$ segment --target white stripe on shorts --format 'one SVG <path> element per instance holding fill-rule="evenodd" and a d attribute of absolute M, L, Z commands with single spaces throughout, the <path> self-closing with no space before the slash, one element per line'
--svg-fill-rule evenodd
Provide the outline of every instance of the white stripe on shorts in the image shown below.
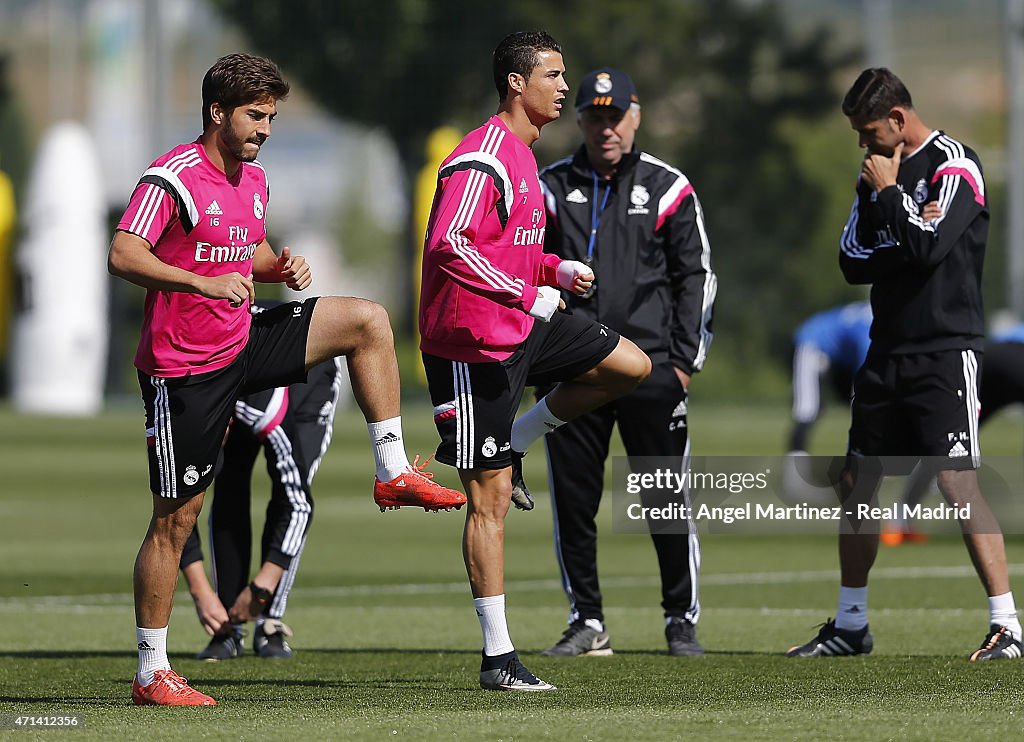
<path fill-rule="evenodd" d="M 974 351 L 969 349 L 961 352 L 964 373 L 967 416 L 967 427 L 970 440 L 970 453 L 974 467 L 979 467 L 981 462 L 979 431 L 980 400 L 979 395 L 978 363 Z"/>
<path fill-rule="evenodd" d="M 456 455 L 457 469 L 474 469 L 474 426 L 473 403 L 469 363 L 452 361 L 456 414 Z"/>
<path fill-rule="evenodd" d="M 156 377 L 151 377 L 151 382 L 156 390 L 154 401 L 154 426 L 155 450 L 161 484 L 159 495 L 166 498 L 176 498 L 176 475 L 174 455 L 172 423 L 169 402 L 169 393 L 166 386 L 166 380 Z"/>

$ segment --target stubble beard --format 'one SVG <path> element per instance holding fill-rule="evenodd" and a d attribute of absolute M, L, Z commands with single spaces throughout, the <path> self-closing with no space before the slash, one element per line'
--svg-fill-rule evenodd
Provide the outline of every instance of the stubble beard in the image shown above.
<path fill-rule="evenodd" d="M 258 140 L 243 140 L 237 134 L 229 121 L 225 128 L 222 136 L 224 141 L 232 155 L 237 161 L 246 163 L 255 161 L 259 155 L 260 144 Z M 251 144 L 255 145 L 255 150 L 246 151 L 245 144 Z"/>

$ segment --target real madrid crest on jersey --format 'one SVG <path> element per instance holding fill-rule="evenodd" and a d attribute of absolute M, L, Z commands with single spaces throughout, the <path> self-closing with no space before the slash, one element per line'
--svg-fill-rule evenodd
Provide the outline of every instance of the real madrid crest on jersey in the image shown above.
<path fill-rule="evenodd" d="M 646 214 L 650 211 L 645 207 L 650 199 L 650 194 L 644 185 L 639 184 L 635 184 L 630 194 L 630 201 L 632 206 L 628 211 L 629 215 L 640 214 Z"/>
<path fill-rule="evenodd" d="M 919 205 L 924 203 L 928 196 L 928 187 L 925 178 L 920 178 L 916 185 L 913 192 L 913 200 Z"/>
<path fill-rule="evenodd" d="M 254 203 L 253 208 L 254 216 L 258 219 L 262 219 L 264 215 L 264 206 L 261 201 L 260 194 L 255 192 L 254 197 Z"/>

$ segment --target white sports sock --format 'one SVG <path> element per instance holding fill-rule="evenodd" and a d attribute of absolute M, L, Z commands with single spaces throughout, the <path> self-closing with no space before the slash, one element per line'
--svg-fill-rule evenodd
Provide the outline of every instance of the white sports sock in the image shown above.
<path fill-rule="evenodd" d="M 171 669 L 166 651 L 167 626 L 159 629 L 136 627 L 139 661 L 137 677 L 140 685 L 145 686 L 153 682 L 155 670 Z"/>
<path fill-rule="evenodd" d="M 1003 594 L 989 597 L 988 601 L 990 613 L 990 623 L 1005 626 L 1019 642 L 1022 637 L 1022 628 L 1018 617 L 1012 592 L 1008 592 Z"/>
<path fill-rule="evenodd" d="M 859 630 L 868 625 L 867 586 L 856 588 L 840 586 L 837 614 L 835 620 L 836 628 L 846 630 Z"/>
<path fill-rule="evenodd" d="M 547 405 L 546 398 L 542 398 L 536 405 L 513 422 L 511 437 L 511 449 L 524 454 L 532 443 L 545 434 L 565 424 L 566 421 L 560 419 L 551 413 Z"/>
<path fill-rule="evenodd" d="M 400 476 L 410 464 L 404 446 L 401 416 L 381 421 L 368 423 L 367 428 L 373 446 L 376 468 L 377 479 L 383 482 L 388 482 Z"/>
<path fill-rule="evenodd" d="M 508 653 L 515 650 L 508 632 L 505 611 L 505 594 L 492 596 L 472 599 L 482 629 L 484 644 L 484 654 L 490 656 Z"/>
<path fill-rule="evenodd" d="M 586 619 L 584 623 L 588 627 L 600 633 L 605 631 L 602 621 L 595 619 Z"/>

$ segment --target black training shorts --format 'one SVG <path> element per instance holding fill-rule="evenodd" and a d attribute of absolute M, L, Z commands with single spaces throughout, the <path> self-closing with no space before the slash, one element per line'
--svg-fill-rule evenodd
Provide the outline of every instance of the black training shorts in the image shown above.
<path fill-rule="evenodd" d="M 980 464 L 980 445 L 978 437 L 980 356 L 972 350 L 950 350 L 927 353 L 891 355 L 870 353 L 855 378 L 848 452 L 855 456 L 908 457 L 928 457 L 933 468 L 959 470 L 977 468 Z"/>
<path fill-rule="evenodd" d="M 556 312 L 549 323 L 536 321 L 528 337 L 510 358 L 500 362 L 470 363 L 450 360 L 424 353 L 423 357 L 436 424 L 441 440 L 435 456 L 437 460 L 460 469 L 502 469 L 511 465 L 510 448 L 511 427 L 526 385 L 547 385 L 576 378 L 600 364 L 615 348 L 619 340 L 619 333 L 583 316 Z"/>
<path fill-rule="evenodd" d="M 244 394 L 306 380 L 305 358 L 307 338 L 316 297 L 300 302 L 287 303 L 254 314 L 248 340 L 241 353 L 230 365 L 212 372 L 175 377 L 152 377 L 140 371 L 138 375 L 145 409 L 151 492 L 167 498 L 187 498 L 206 490 L 213 478 L 218 457 L 237 399 Z"/>

